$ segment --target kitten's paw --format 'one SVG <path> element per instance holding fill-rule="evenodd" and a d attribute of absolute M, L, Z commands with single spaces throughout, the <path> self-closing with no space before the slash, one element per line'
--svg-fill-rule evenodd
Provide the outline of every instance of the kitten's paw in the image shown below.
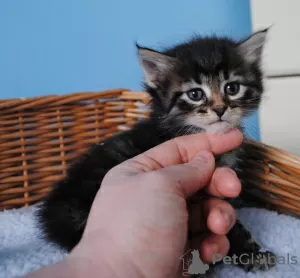
<path fill-rule="evenodd" d="M 276 255 L 271 252 L 267 251 L 265 252 L 257 252 L 249 254 L 246 256 L 244 261 L 240 262 L 239 266 L 245 270 L 246 272 L 267 271 L 276 265 Z"/>

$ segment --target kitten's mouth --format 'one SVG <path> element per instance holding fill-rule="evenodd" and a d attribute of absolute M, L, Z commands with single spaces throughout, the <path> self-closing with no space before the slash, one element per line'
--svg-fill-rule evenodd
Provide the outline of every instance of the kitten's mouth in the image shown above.
<path fill-rule="evenodd" d="M 218 123 L 224 123 L 231 124 L 229 122 L 225 120 L 224 120 L 221 119 L 217 120 L 211 123 L 210 125 L 212 125 Z"/>
<path fill-rule="evenodd" d="M 226 132 L 234 127 L 234 125 L 225 120 L 221 120 L 221 119 L 209 124 L 209 125 L 206 130 L 212 133 L 217 133 L 219 134 L 226 133 Z"/>

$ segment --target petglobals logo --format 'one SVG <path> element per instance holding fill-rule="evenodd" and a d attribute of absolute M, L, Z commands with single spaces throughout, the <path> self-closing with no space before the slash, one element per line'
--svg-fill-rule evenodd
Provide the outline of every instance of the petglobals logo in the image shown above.
<path fill-rule="evenodd" d="M 247 253 L 236 256 L 238 255 L 226 256 L 222 257 L 222 255 L 220 254 L 214 254 L 213 256 L 213 260 L 212 264 L 215 264 L 221 261 L 222 261 L 223 264 L 228 265 L 228 264 L 235 265 L 256 266 L 260 268 L 260 270 L 263 265 L 266 270 L 272 266 L 277 265 L 288 265 L 291 272 L 294 268 L 291 266 L 298 264 L 298 257 L 290 254 L 286 254 L 286 256 L 275 256 L 271 253 L 265 253 L 264 256 L 260 253 L 261 254 L 245 254 Z"/>
<path fill-rule="evenodd" d="M 243 269 L 251 269 L 251 271 L 267 269 L 271 268 L 273 266 L 277 265 L 276 272 L 295 272 L 299 260 L 297 256 L 288 253 L 284 256 L 276 256 L 269 252 L 259 253 L 258 254 L 252 253 L 249 254 L 245 253 L 238 256 L 237 255 L 227 256 L 222 257 L 222 254 L 214 254 L 212 264 L 211 266 L 221 262 L 225 265 L 229 265 L 244 266 Z M 183 276 L 187 276 L 200 274 L 204 274 L 209 271 L 210 266 L 206 264 L 201 260 L 199 251 L 194 249 L 190 249 L 180 257 L 182 262 Z"/>
<path fill-rule="evenodd" d="M 277 258 L 269 253 L 268 253 L 264 256 L 263 257 L 260 253 L 259 255 L 252 253 L 250 254 L 246 253 L 238 256 L 234 254 L 235 255 L 229 256 L 224 256 L 224 257 L 220 254 L 214 254 L 213 257 L 213 264 L 215 264 L 218 262 L 222 261 L 223 264 L 242 265 L 251 265 L 255 264 L 266 265 L 271 265 L 276 264 Z"/>
<path fill-rule="evenodd" d="M 191 249 L 189 250 L 181 256 L 183 272 L 182 273 L 183 276 L 187 276 L 200 274 L 204 274 L 208 271 L 209 267 L 209 265 L 204 263 L 200 258 L 200 254 L 199 251 L 194 249 L 194 250 Z"/>

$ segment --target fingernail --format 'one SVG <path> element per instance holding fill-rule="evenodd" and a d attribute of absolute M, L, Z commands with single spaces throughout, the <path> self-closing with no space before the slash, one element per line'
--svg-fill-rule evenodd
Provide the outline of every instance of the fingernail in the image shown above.
<path fill-rule="evenodd" d="M 229 128 L 228 133 L 241 133 L 240 130 L 236 128 L 231 128 L 233 129 L 230 129 Z"/>
<path fill-rule="evenodd" d="M 206 164 L 207 163 L 208 163 L 212 156 L 212 154 L 208 151 L 204 150 L 200 152 L 199 152 L 196 157 L 196 159 L 201 161 L 201 162 Z"/>
<path fill-rule="evenodd" d="M 222 134 L 227 134 L 234 131 L 235 130 L 237 129 L 231 128 L 227 130 Z"/>
<path fill-rule="evenodd" d="M 229 229 L 231 229 L 233 227 L 234 223 L 232 220 L 232 219 L 229 213 L 223 210 L 220 210 L 221 213 L 223 217 L 228 224 L 229 225 Z"/>
<path fill-rule="evenodd" d="M 214 244 L 211 244 L 210 249 L 211 247 L 211 251 L 213 255 L 218 254 L 219 250 L 219 247 L 216 243 L 212 243 Z"/>
<path fill-rule="evenodd" d="M 236 178 L 237 176 L 236 172 L 230 168 L 225 169 L 229 172 L 227 173 L 229 173 Z"/>
<path fill-rule="evenodd" d="M 229 179 L 228 180 L 226 186 L 227 187 L 226 189 L 228 193 L 234 193 L 235 195 L 239 195 L 240 193 L 241 188 L 240 183 L 237 176 L 236 172 L 233 170 L 228 168 L 227 170 L 226 168 L 227 173 L 231 175 L 233 177 Z M 230 196 L 233 197 L 235 196 Z"/>

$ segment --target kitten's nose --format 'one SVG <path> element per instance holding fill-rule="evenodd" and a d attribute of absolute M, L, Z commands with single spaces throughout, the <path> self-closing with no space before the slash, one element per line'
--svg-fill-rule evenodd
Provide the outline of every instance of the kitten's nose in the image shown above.
<path fill-rule="evenodd" d="M 227 108 L 226 106 L 217 106 L 211 109 L 221 118 L 222 116 L 225 112 Z"/>

